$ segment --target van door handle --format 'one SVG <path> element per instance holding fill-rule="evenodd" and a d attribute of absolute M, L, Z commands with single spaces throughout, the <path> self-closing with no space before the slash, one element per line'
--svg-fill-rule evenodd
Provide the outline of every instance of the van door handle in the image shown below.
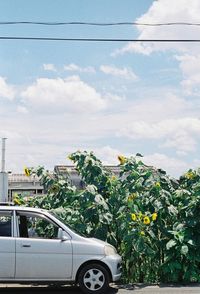
<path fill-rule="evenodd" d="M 29 244 L 22 244 L 22 247 L 26 247 L 27 248 L 32 246 Z"/>

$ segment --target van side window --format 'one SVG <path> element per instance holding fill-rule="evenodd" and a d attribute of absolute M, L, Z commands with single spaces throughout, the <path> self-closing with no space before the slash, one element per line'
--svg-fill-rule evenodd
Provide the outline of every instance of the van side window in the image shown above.
<path fill-rule="evenodd" d="M 19 236 L 23 238 L 50 239 L 57 239 L 58 237 L 58 231 L 59 227 L 54 223 L 52 222 L 46 217 L 42 215 L 34 213 L 22 212 L 18 212 L 17 215 L 19 230 Z"/>
<path fill-rule="evenodd" d="M 0 211 L 0 237 L 11 237 L 12 235 L 12 215 L 10 211 Z"/>

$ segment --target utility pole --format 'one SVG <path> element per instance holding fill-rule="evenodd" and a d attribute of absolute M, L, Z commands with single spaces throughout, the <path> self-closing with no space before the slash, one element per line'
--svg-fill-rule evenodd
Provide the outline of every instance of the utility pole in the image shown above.
<path fill-rule="evenodd" d="M 2 159 L 1 164 L 0 181 L 0 202 L 7 202 L 8 200 L 8 175 L 5 170 L 5 144 L 6 138 L 2 138 Z"/>

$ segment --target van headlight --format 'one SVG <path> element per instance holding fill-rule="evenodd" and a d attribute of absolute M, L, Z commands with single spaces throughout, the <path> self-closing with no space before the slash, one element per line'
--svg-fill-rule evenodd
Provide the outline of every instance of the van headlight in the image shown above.
<path fill-rule="evenodd" d="M 116 249 L 112 246 L 111 245 L 107 245 L 104 247 L 104 251 L 106 256 L 113 255 L 117 254 L 117 253 Z"/>

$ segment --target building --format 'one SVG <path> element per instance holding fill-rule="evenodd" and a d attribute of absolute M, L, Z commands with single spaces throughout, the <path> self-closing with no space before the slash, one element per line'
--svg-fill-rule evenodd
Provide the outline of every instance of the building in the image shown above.
<path fill-rule="evenodd" d="M 31 196 L 31 197 L 44 194 L 45 193 L 44 188 L 40 183 L 39 178 L 35 175 L 27 176 L 24 174 L 15 174 L 9 173 L 8 176 L 8 201 L 12 201 L 16 193 L 17 194 L 27 197 Z M 58 165 L 57 164 L 54 168 L 54 172 L 60 175 L 67 176 L 69 176 L 72 185 L 75 185 L 78 189 L 84 188 L 84 183 L 81 178 L 74 166 Z M 119 167 L 117 166 L 107 166 L 105 167 L 109 169 L 117 176 L 119 175 Z"/>
<path fill-rule="evenodd" d="M 68 175 L 70 180 L 71 180 L 71 184 L 76 186 L 76 187 L 81 189 L 82 188 L 85 186 L 83 181 L 82 180 L 75 167 L 75 166 L 60 165 L 56 165 L 54 168 L 54 172 L 55 172 L 60 175 Z M 118 166 L 105 166 L 107 169 L 112 171 L 112 172 L 115 176 L 119 176 L 120 172 L 120 170 Z"/>
<path fill-rule="evenodd" d="M 15 195 L 15 194 L 19 194 L 25 197 L 32 196 L 34 196 L 40 194 L 40 195 L 44 193 L 44 190 L 39 181 L 39 178 L 36 176 L 35 175 L 28 177 L 24 174 L 15 174 L 9 173 L 8 176 L 8 201 L 12 201 Z"/>

